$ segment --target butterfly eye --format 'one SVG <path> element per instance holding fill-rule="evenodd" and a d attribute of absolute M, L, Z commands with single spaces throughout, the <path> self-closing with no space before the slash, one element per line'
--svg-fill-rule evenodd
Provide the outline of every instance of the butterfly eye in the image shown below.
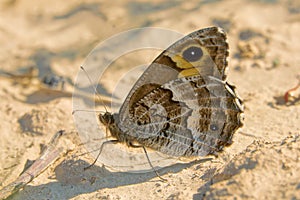
<path fill-rule="evenodd" d="M 193 46 L 191 47 L 190 47 L 185 50 L 184 51 L 182 55 L 183 55 L 183 58 L 190 62 L 194 62 L 200 59 L 203 55 L 202 49 L 198 47 Z"/>
<path fill-rule="evenodd" d="M 210 126 L 210 130 L 215 131 L 219 130 L 218 129 L 218 126 L 215 124 L 211 124 Z"/>

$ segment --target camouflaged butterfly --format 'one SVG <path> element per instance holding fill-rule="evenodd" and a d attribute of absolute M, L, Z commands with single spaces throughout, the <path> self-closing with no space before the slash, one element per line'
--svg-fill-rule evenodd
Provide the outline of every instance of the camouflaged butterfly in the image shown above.
<path fill-rule="evenodd" d="M 227 59 L 229 54 L 228 45 L 224 31 L 217 27 L 210 27 L 193 32 L 175 43 L 159 55 L 145 71 L 135 84 L 129 93 L 120 110 L 119 114 L 114 114 L 107 112 L 98 116 L 100 120 L 109 130 L 112 137 L 116 138 L 118 142 L 126 143 L 129 147 L 138 145 L 158 151 L 171 156 L 180 157 L 204 156 L 210 154 L 214 154 L 219 151 L 225 146 L 231 144 L 231 140 L 234 133 L 242 124 L 241 115 L 243 111 L 242 103 L 235 91 L 235 87 L 228 84 L 226 80 Z"/>

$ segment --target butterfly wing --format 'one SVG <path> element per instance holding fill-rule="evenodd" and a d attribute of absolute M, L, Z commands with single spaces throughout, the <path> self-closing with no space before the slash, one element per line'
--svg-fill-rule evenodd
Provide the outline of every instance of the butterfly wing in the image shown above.
<path fill-rule="evenodd" d="M 226 74 L 228 51 L 228 46 L 225 33 L 217 27 L 213 27 L 199 30 L 190 34 L 172 45 L 158 56 L 142 75 L 133 87 L 120 110 L 118 118 L 118 126 L 124 133 L 134 137 L 141 144 L 169 155 L 180 156 L 184 156 L 205 155 L 220 150 L 224 145 L 229 144 L 234 131 L 242 125 L 240 121 L 240 115 L 242 108 L 240 101 L 235 93 L 234 88 L 229 85 L 225 82 Z"/>

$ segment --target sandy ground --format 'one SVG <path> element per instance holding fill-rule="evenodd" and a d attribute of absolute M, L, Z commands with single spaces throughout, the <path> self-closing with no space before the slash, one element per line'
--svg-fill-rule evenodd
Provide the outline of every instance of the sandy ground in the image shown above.
<path fill-rule="evenodd" d="M 15 180 L 23 170 L 28 160 L 33 160 L 39 157 L 42 146 L 46 144 L 57 130 L 64 129 L 67 133 L 61 142 L 68 151 L 27 186 L 9 199 L 203 199 L 300 199 L 300 105 L 297 99 L 286 104 L 283 97 L 284 93 L 297 84 L 297 76 L 300 72 L 299 64 L 300 40 L 300 2 L 295 0 L 202 1 L 123 1 L 123 3 L 72 0 L 68 1 L 4 0 L 0 4 L 0 81 L 0 121 L 0 188 Z M 158 172 L 169 181 L 163 183 L 152 173 L 135 174 L 109 171 L 105 167 L 95 166 L 85 172 L 83 168 L 93 161 L 79 138 L 72 116 L 72 86 L 69 82 L 75 82 L 76 76 L 84 59 L 96 44 L 122 31 L 148 26 L 160 27 L 178 31 L 184 34 L 212 25 L 222 26 L 227 32 L 231 50 L 230 59 L 229 81 L 237 86 L 237 90 L 245 103 L 245 124 L 234 136 L 232 145 L 224 150 L 218 157 L 185 165 L 177 164 Z M 40 86 L 39 81 L 48 73 L 53 73 L 69 80 L 64 91 L 57 90 L 53 91 Z M 8 71 L 14 74 L 22 74 L 31 67 L 35 70 L 34 78 L 30 80 L 7 76 Z M 125 63 L 118 63 L 124 66 L 138 61 L 140 57 L 134 55 Z M 151 53 L 144 63 L 150 62 L 157 54 Z M 103 88 L 109 88 L 109 80 Z"/>

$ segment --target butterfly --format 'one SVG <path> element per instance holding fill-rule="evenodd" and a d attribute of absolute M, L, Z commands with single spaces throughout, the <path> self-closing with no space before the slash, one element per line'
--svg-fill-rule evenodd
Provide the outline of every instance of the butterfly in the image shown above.
<path fill-rule="evenodd" d="M 217 27 L 209 27 L 191 33 L 173 44 L 159 55 L 148 67 L 134 85 L 125 100 L 118 113 L 114 113 L 106 112 L 99 115 L 99 120 L 109 131 L 112 137 L 118 142 L 127 144 L 130 147 L 138 146 L 151 149 L 173 157 L 190 157 L 205 156 L 209 154 L 215 154 L 223 149 L 223 147 L 231 144 L 233 135 L 243 124 L 242 120 L 243 104 L 241 100 L 236 93 L 235 87 L 226 82 L 226 71 L 228 67 L 228 62 L 229 48 L 225 32 L 221 29 Z"/>

